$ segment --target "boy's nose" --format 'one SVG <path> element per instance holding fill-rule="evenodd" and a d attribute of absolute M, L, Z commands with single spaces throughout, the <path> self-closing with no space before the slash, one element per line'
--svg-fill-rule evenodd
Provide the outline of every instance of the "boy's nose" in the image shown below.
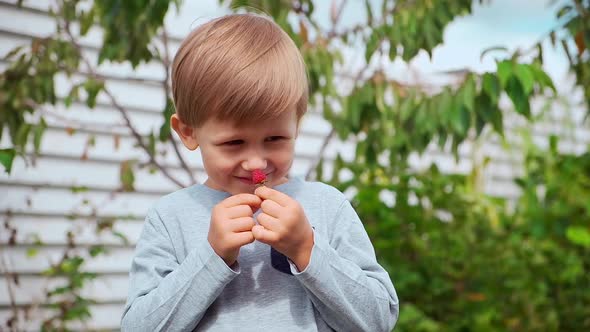
<path fill-rule="evenodd" d="M 262 169 L 262 170 L 266 169 L 267 165 L 267 163 L 266 159 L 260 156 L 252 156 L 245 160 L 242 164 L 243 169 L 247 170 L 248 171 L 252 171 L 258 169 Z"/>

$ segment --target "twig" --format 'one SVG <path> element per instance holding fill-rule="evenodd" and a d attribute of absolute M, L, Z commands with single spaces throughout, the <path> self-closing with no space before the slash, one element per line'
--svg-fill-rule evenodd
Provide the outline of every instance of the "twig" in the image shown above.
<path fill-rule="evenodd" d="M 353 33 L 357 33 L 364 30 L 366 27 L 366 25 L 359 24 L 352 27 L 339 32 L 334 31 L 336 30 L 331 30 L 331 31 L 327 33 L 327 38 L 330 39 L 339 38 L 347 35 Z"/>
<path fill-rule="evenodd" d="M 324 139 L 321 146 L 320 150 L 314 160 L 313 160 L 311 165 L 306 174 L 306 180 L 311 180 L 313 173 L 314 175 L 315 170 L 319 164 L 319 163 L 323 157 L 323 155 L 328 146 L 336 131 L 334 127 L 332 126 L 331 130 L 327 136 Z M 320 180 L 322 179 L 317 179 Z"/>
<path fill-rule="evenodd" d="M 575 0 L 573 1 L 577 10 L 582 18 L 581 22 L 584 27 L 585 25 L 585 19 L 588 14 L 588 11 L 586 10 L 581 2 L 582 1 Z"/>
<path fill-rule="evenodd" d="M 18 309 L 16 303 L 14 290 L 12 286 L 14 274 L 10 272 L 4 256 L 4 252 L 0 252 L 0 261 L 1 263 L 0 267 L 3 273 L 6 283 L 11 310 L 13 315 L 13 319 L 11 329 L 13 331 L 17 331 L 16 323 L 18 322 Z"/>

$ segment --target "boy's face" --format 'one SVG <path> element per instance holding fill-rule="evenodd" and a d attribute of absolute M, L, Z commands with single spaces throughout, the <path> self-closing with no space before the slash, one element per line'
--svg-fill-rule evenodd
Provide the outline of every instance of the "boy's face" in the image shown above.
<path fill-rule="evenodd" d="M 234 124 L 213 119 L 208 120 L 203 126 L 195 130 L 194 134 L 202 155 L 204 165 L 208 178 L 205 184 L 214 189 L 224 191 L 233 195 L 246 192 L 250 193 L 254 192 L 255 186 L 251 181 L 252 171 L 260 168 L 267 176 L 267 186 L 273 186 L 287 181 L 286 177 L 293 162 L 294 150 L 298 121 L 294 110 L 290 112 L 285 112 L 277 118 L 246 126 Z"/>

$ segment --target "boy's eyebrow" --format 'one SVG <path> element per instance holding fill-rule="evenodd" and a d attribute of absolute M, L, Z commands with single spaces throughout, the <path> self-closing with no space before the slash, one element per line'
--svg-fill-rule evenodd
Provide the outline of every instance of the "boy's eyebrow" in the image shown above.
<path fill-rule="evenodd" d="M 218 136 L 213 136 L 213 140 L 219 142 L 231 141 L 235 140 L 242 139 L 239 135 L 234 134 L 230 135 L 225 135 L 221 134 Z"/>

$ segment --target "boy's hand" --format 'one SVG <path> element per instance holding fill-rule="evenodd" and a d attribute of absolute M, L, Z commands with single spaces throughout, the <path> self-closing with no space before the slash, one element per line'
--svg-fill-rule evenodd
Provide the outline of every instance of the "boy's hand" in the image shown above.
<path fill-rule="evenodd" d="M 302 272 L 308 265 L 313 245 L 313 231 L 300 204 L 289 196 L 278 191 L 264 186 L 262 186 L 256 189 L 255 194 L 261 198 L 262 202 L 260 206 L 262 211 L 257 217 L 258 224 L 251 229 L 255 239 L 271 246 L 289 258 L 297 267 Z"/>
<path fill-rule="evenodd" d="M 213 208 L 208 236 L 208 240 L 216 254 L 222 258 L 229 267 L 236 262 L 241 247 L 254 241 L 252 229 L 255 224 L 253 217 L 253 211 L 257 210 L 261 203 L 261 199 L 256 195 L 244 193 L 232 196 L 222 201 Z"/>

